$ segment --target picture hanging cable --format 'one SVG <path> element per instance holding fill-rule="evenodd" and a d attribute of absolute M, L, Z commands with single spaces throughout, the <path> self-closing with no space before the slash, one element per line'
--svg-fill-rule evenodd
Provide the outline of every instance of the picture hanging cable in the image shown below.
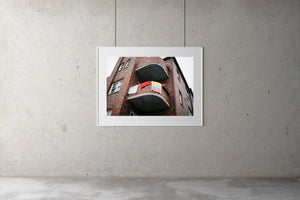
<path fill-rule="evenodd" d="M 184 37 L 184 46 L 186 46 L 186 34 L 185 36 L 186 32 L 185 34 L 186 30 L 186 15 L 185 17 L 186 13 L 185 15 L 186 11 L 185 13 L 186 7 L 186 1 L 184 0 L 184 6 L 183 4 L 184 8 L 184 17 L 183 15 L 184 20 L 183 18 L 184 24 L 184 35 L 183 33 Z"/>
<path fill-rule="evenodd" d="M 116 0 L 115 1 L 115 47 L 117 43 L 116 40 Z"/>

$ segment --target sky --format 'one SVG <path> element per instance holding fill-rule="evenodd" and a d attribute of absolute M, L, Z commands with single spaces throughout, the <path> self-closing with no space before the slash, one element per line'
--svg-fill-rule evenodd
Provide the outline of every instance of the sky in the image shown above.
<path fill-rule="evenodd" d="M 193 86 L 193 70 L 194 67 L 193 62 L 193 57 L 175 57 L 179 65 L 190 88 L 194 91 Z M 108 57 L 106 61 L 107 66 L 106 69 L 106 77 L 110 76 L 111 73 L 116 64 L 119 57 Z M 162 58 L 164 58 L 163 56 Z"/>

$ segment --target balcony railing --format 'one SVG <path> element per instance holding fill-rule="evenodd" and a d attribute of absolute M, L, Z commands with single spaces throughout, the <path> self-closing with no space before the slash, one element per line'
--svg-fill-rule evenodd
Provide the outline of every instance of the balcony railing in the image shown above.
<path fill-rule="evenodd" d="M 152 86 L 151 84 L 141 88 L 139 86 L 135 94 L 129 94 L 127 101 L 128 101 L 139 110 L 142 112 L 146 112 L 165 109 L 170 107 L 169 102 L 169 97 L 163 87 L 161 89 L 161 93 L 154 91 L 153 90 Z"/>

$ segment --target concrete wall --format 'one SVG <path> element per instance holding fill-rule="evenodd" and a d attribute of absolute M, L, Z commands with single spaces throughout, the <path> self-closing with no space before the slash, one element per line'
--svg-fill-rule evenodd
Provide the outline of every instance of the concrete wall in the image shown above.
<path fill-rule="evenodd" d="M 204 46 L 204 87 L 205 127 L 96 127 L 96 46 L 113 46 L 115 33 L 114 0 L 60 1 L 34 1 L 0 0 L 0 176 L 130 176 L 151 177 L 156 176 L 235 177 L 271 177 L 300 176 L 300 19 L 300 1 L 285 0 L 279 1 L 247 0 L 237 1 L 186 0 L 186 46 Z M 117 46 L 184 46 L 184 5 L 183 0 L 144 1 L 140 0 L 117 0 Z"/>

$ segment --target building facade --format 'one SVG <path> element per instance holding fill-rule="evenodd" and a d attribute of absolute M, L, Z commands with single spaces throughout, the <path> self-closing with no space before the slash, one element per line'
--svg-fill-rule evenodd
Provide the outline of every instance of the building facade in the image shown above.
<path fill-rule="evenodd" d="M 156 57 L 120 57 L 117 62 L 111 74 L 107 79 L 107 115 L 111 115 L 115 116 L 122 115 L 126 116 L 141 115 L 153 115 L 176 116 L 186 116 L 193 115 L 193 91 L 188 85 L 186 80 L 175 57 L 168 57 L 164 58 Z"/>

